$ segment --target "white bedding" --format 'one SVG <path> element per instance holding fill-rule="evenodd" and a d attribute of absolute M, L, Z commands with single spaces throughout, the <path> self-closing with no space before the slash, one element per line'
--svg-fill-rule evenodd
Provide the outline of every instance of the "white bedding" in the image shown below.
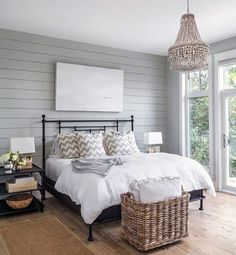
<path fill-rule="evenodd" d="M 102 177 L 96 174 L 88 173 L 83 174 L 72 171 L 72 167 L 68 160 L 53 159 L 55 160 L 59 160 L 60 166 L 63 170 L 56 183 L 55 188 L 60 192 L 68 195 L 72 200 L 78 204 L 81 204 L 81 214 L 84 220 L 87 224 L 91 224 L 99 215 L 104 209 L 114 205 L 120 204 L 120 194 L 125 192 L 130 191 L 130 183 L 135 180 L 139 180 L 149 178 L 155 178 L 159 176 L 179 176 L 182 184 L 185 191 L 191 191 L 201 189 L 206 189 L 210 194 L 215 195 L 214 187 L 210 177 L 204 168 L 197 162 L 191 159 L 172 154 L 162 153 L 153 153 L 149 154 L 143 153 L 138 153 L 134 155 L 121 156 L 127 162 L 119 166 L 113 166 L 106 177 Z"/>
<path fill-rule="evenodd" d="M 62 159 L 55 157 L 51 157 L 46 160 L 46 176 L 55 182 L 56 182 L 63 171 L 64 170 L 69 168 L 70 170 L 71 160 L 72 159 Z"/>

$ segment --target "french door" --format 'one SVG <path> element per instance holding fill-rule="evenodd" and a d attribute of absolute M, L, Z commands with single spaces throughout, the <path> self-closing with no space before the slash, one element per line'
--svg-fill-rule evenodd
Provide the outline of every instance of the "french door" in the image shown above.
<path fill-rule="evenodd" d="M 236 191 L 236 91 L 234 90 L 228 91 L 222 94 L 222 190 Z"/>

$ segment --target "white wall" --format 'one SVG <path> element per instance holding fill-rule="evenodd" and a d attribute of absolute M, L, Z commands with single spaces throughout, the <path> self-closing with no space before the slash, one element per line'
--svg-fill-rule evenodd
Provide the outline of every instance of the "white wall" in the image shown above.
<path fill-rule="evenodd" d="M 179 128 L 180 124 L 179 113 L 179 73 L 175 70 L 171 70 L 170 67 L 169 63 L 167 63 L 167 96 L 168 100 L 167 117 L 167 151 L 171 153 L 174 153 L 179 154 Z"/>

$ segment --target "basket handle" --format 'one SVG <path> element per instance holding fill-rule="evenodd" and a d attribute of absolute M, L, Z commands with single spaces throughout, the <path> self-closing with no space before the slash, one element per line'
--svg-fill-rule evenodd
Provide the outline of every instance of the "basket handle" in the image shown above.
<path fill-rule="evenodd" d="M 135 200 L 135 196 L 132 194 L 134 193 L 128 192 L 127 191 L 126 196 L 130 199 Z"/>

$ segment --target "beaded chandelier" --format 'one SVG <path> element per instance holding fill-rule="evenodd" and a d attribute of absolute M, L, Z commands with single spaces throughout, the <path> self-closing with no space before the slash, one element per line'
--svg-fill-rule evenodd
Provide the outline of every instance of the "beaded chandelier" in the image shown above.
<path fill-rule="evenodd" d="M 180 29 L 178 33 L 177 38 L 174 44 L 169 48 L 168 53 L 168 59 L 172 67 L 178 70 L 178 71 L 187 72 L 203 68 L 207 65 L 209 52 L 210 53 L 208 44 L 202 41 L 197 27 L 195 21 L 194 14 L 189 12 L 189 0 L 187 0 L 187 13 L 182 16 L 181 21 Z"/>

